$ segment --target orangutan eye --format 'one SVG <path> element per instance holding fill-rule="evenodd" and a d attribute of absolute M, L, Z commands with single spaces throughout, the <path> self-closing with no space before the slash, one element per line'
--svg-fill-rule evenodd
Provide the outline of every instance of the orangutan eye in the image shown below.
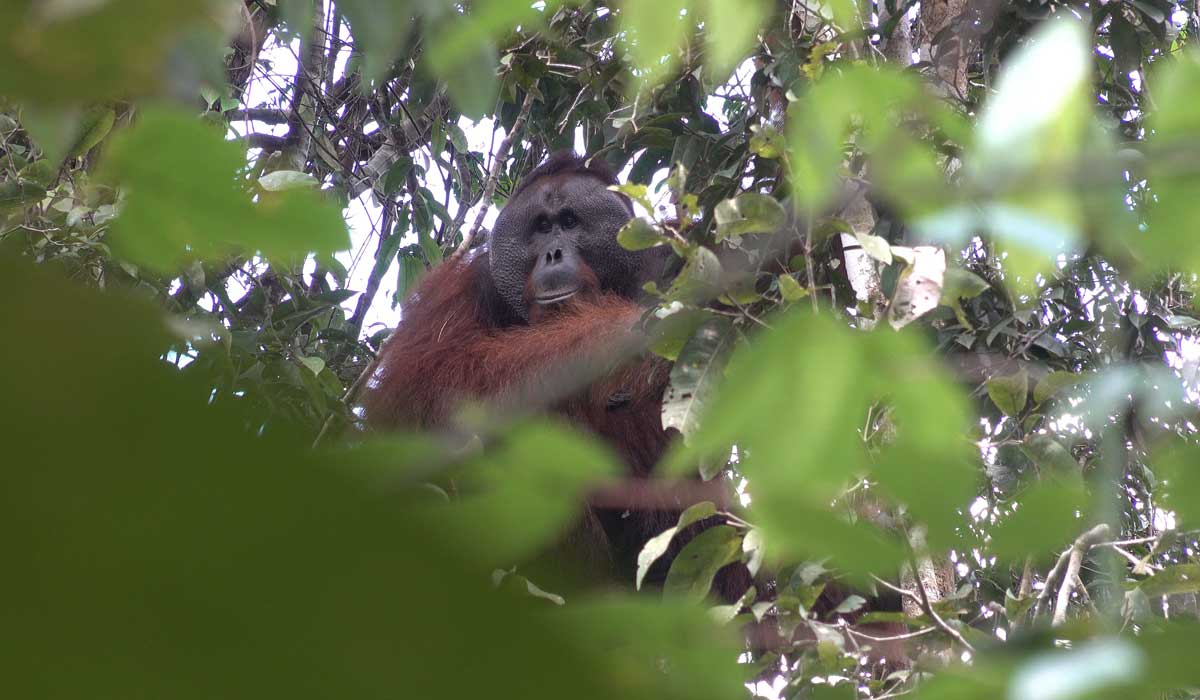
<path fill-rule="evenodd" d="M 561 213 L 559 218 L 560 226 L 565 229 L 569 229 L 574 227 L 577 225 L 578 221 L 575 214 L 571 210 L 566 210 Z"/>
<path fill-rule="evenodd" d="M 544 215 L 539 215 L 535 221 L 534 226 L 535 230 L 540 233 L 547 233 L 551 231 L 552 227 L 550 219 Z"/>

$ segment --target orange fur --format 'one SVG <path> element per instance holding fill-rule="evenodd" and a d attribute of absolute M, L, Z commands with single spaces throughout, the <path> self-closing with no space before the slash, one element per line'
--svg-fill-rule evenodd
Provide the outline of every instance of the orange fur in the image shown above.
<path fill-rule="evenodd" d="M 489 323 L 486 284 L 486 257 L 444 264 L 427 275 L 406 304 L 401 324 L 381 352 L 379 368 L 365 402 L 367 421 L 377 427 L 400 426 L 430 428 L 444 427 L 463 401 L 487 401 L 503 406 L 551 396 L 554 410 L 605 439 L 621 454 L 634 474 L 646 475 L 664 451 L 669 437 L 661 427 L 660 404 L 670 368 L 663 360 L 639 359 L 612 368 L 612 355 L 636 339 L 635 325 L 642 311 L 635 302 L 614 295 L 589 293 L 553 310 L 535 315 L 532 324 L 497 327 Z M 577 380 L 581 372 L 594 377 L 599 369 L 601 378 L 564 396 L 560 387 Z"/>

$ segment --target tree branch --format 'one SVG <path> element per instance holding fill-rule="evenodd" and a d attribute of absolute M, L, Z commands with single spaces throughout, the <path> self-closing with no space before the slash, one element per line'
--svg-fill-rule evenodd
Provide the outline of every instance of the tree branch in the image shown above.
<path fill-rule="evenodd" d="M 247 148 L 259 148 L 269 152 L 281 151 L 287 146 L 288 142 L 287 137 L 261 133 L 252 133 L 247 135 L 243 138 Z"/>
<path fill-rule="evenodd" d="M 471 228 L 464 237 L 461 243 L 451 257 L 451 261 L 461 257 L 470 247 L 482 226 L 485 217 L 490 207 L 490 203 L 498 183 L 499 175 L 509 151 L 521 132 L 529 116 L 535 96 L 534 90 L 528 90 L 521 107 L 520 112 L 511 129 L 502 141 L 494 156 L 493 168 L 487 179 L 481 199 L 481 204 Z"/>
<path fill-rule="evenodd" d="M 1069 552 L 1069 557 L 1062 585 L 1059 589 L 1051 626 L 1057 627 L 1064 623 L 1071 596 L 1077 583 L 1084 556 L 1091 547 L 1109 536 L 1110 528 L 1107 523 L 1101 523 L 1080 535 L 1075 541 Z"/>
<path fill-rule="evenodd" d="M 255 121 L 267 124 L 278 125 L 288 123 L 288 116 L 283 110 L 272 108 L 247 108 L 231 110 L 223 114 L 230 121 L 241 121 L 246 120 Z"/>

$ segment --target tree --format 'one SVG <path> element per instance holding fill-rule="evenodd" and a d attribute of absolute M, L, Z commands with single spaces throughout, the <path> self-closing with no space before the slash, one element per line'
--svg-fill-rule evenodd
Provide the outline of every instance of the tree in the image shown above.
<path fill-rule="evenodd" d="M 738 697 L 751 678 L 781 697 L 1196 697 L 1198 503 L 1196 245 L 1200 84 L 1197 7 L 1162 1 L 822 3 L 669 0 L 653 3 L 324 0 L 20 2 L 0 6 L 0 234 L 4 457 L 0 538 L 12 572 L 1 579 L 8 679 L 27 695 L 450 695 Z M 578 144 L 622 172 L 644 215 L 621 234 L 627 246 L 670 246 L 682 272 L 656 299 L 652 350 L 676 362 L 663 420 L 685 436 L 662 472 L 742 483 L 751 506 L 726 514 L 726 539 L 696 540 L 695 565 L 665 592 L 598 598 L 542 589 L 512 566 L 555 541 L 572 520 L 571 502 L 614 466 L 588 439 L 551 423 L 482 421 L 478 432 L 512 431 L 501 449 L 449 451 L 430 434 L 360 441 L 354 404 L 388 328 L 369 324 L 375 309 L 396 308 L 422 272 L 479 243 L 488 214 L 549 151 Z M 714 609 L 691 596 L 732 552 L 773 572 L 774 588 Z M 812 603 L 835 580 L 900 589 L 904 613 L 862 612 L 860 597 L 818 620 Z M 741 625 L 757 618 L 788 634 L 739 661 Z M 915 666 L 880 669 L 863 651 L 887 643 L 903 645 Z M 886 642 L 843 624 L 851 618 L 909 626 Z M 450 477 L 482 481 L 474 494 L 451 499 L 426 483 Z"/>

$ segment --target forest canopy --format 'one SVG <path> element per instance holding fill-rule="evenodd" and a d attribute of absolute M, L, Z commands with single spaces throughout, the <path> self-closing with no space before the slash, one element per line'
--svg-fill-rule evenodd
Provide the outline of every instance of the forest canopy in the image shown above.
<path fill-rule="evenodd" d="M 1200 698 L 1200 446 L 1200 317 L 1195 298 L 1200 263 L 1200 4 L 1162 0 L 874 0 L 537 0 L 8 0 L 0 4 L 0 418 L 0 542 L 8 564 L 0 585 L 5 685 L 24 697 L 305 697 L 742 698 Z M 627 250 L 663 249 L 676 275 L 645 287 L 644 351 L 672 363 L 660 417 L 679 436 L 656 472 L 662 484 L 702 494 L 642 550 L 637 575 L 603 590 L 555 588 L 522 565 L 569 533 L 589 493 L 624 482 L 610 446 L 530 405 L 506 413 L 468 406 L 456 431 L 367 432 L 360 403 L 411 291 L 431 269 L 483 252 L 494 219 L 525 174 L 563 148 L 613 169 L 637 214 L 617 235 Z M 756 574 L 756 586 L 734 603 L 706 596 L 717 571 L 735 562 Z M 638 586 L 678 533 L 699 522 L 718 523 L 688 542 L 660 586 Z"/>

